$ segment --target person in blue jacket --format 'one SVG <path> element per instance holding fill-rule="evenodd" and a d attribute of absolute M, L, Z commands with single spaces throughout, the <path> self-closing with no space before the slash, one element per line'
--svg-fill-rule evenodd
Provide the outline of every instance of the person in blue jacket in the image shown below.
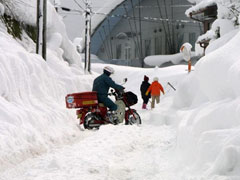
<path fill-rule="evenodd" d="M 120 91 L 124 89 L 124 87 L 115 83 L 110 77 L 110 75 L 114 73 L 114 69 L 112 67 L 106 66 L 103 70 L 103 74 L 99 76 L 95 79 L 93 83 L 93 87 L 92 91 L 96 91 L 97 93 L 98 100 L 99 102 L 104 104 L 105 106 L 109 108 L 110 111 L 116 111 L 117 109 L 117 105 L 109 98 L 108 97 L 108 92 L 110 87 Z"/>

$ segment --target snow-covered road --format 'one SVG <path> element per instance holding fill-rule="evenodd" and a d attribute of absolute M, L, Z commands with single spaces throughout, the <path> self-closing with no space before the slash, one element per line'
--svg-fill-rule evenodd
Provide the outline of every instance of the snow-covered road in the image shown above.
<path fill-rule="evenodd" d="M 171 127 L 156 123 L 152 124 L 149 118 L 149 111 L 141 111 L 143 124 L 140 127 L 136 126 L 130 126 L 120 125 L 116 126 L 110 125 L 103 126 L 97 131 L 86 131 L 82 132 L 83 139 L 81 136 L 76 143 L 62 147 L 54 149 L 43 155 L 26 161 L 1 173 L 0 180 L 53 180 L 107 180 L 137 180 L 141 179 L 152 180 L 167 179 L 165 180 L 175 179 L 171 169 L 172 167 L 171 158 L 168 154 L 175 145 L 175 132 Z"/>

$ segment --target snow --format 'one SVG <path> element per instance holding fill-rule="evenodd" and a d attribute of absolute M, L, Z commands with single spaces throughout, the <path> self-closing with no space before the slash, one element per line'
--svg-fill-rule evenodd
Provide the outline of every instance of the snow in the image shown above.
<path fill-rule="evenodd" d="M 105 126 L 98 131 L 93 133 L 82 139 L 76 144 L 67 146 L 65 150 L 58 149 L 44 156 L 29 160 L 16 169 L 11 171 L 6 171 L 0 178 L 20 179 L 24 178 L 26 180 L 35 179 L 39 180 L 44 179 L 54 179 L 63 180 L 70 179 L 74 180 L 83 179 L 135 179 L 135 180 L 144 178 L 149 179 L 155 179 L 171 176 L 166 171 L 170 167 L 165 157 L 166 149 L 171 148 L 172 144 L 168 142 L 174 140 L 174 133 L 167 127 L 156 126 L 152 129 L 146 127 L 144 131 L 140 127 L 112 126 Z M 162 169 L 156 168 L 160 165 L 163 165 Z M 151 155 L 155 155 L 158 157 L 153 159 Z M 109 139 L 109 134 L 113 135 Z M 164 138 L 165 135 L 169 138 Z M 162 156 L 157 155 L 162 153 Z M 31 171 L 24 171 L 27 169 Z"/>
<path fill-rule="evenodd" d="M 56 34 L 61 35 L 61 39 L 62 39 L 60 48 L 64 51 L 63 52 L 62 57 L 67 61 L 74 66 L 78 66 L 81 67 L 81 58 L 79 54 L 77 52 L 74 45 L 73 44 L 69 39 L 67 34 L 65 25 L 62 20 L 62 16 L 61 18 L 56 12 L 52 4 L 47 1 L 47 43 L 52 43 L 48 41 L 50 41 L 55 38 L 56 38 Z M 13 1 L 4 1 L 3 4 L 9 8 L 5 8 L 5 13 L 15 18 L 21 22 L 35 26 L 36 22 L 36 1 L 32 0 L 30 0 L 26 2 L 19 2 L 15 0 L 11 0 Z"/>
<path fill-rule="evenodd" d="M 184 59 L 185 57 L 186 56 L 181 53 L 175 53 L 177 54 L 165 55 L 154 55 L 145 57 L 144 62 L 145 63 L 150 66 L 160 66 L 164 64 L 165 63 L 170 62 L 176 65 L 179 64 L 180 64 L 181 61 L 187 61 Z M 195 56 L 195 52 L 191 52 L 191 57 L 194 57 Z"/>
<path fill-rule="evenodd" d="M 189 43 L 185 43 L 181 46 L 180 51 L 182 54 L 183 58 L 185 61 L 189 61 L 191 58 L 191 53 L 192 45 Z"/>
<path fill-rule="evenodd" d="M 0 15 L 3 15 L 4 13 L 4 9 L 5 9 L 2 3 L 0 3 Z"/>
<path fill-rule="evenodd" d="M 52 53 L 48 54 L 50 61 L 45 62 L 40 56 L 26 52 L 24 48 L 20 47 L 10 36 L 1 33 L 0 49 L 1 55 L 1 70 L 0 74 L 1 80 L 1 89 L 0 87 L 1 101 L 0 125 L 1 129 L 1 148 L 5 151 L 1 151 L 0 160 L 2 165 L 0 169 L 6 165 L 18 162 L 28 157 L 45 152 L 48 148 L 56 143 L 63 143 L 64 141 L 68 141 L 69 137 L 78 132 L 78 128 L 70 127 L 71 121 L 64 122 L 63 119 L 68 119 L 72 116 L 65 109 L 63 100 L 66 93 L 74 91 L 81 83 L 80 73 L 73 73 L 75 68 L 67 67 L 64 61 L 58 63 L 59 59 Z M 71 80 L 69 77 L 70 74 L 74 75 Z M 86 82 L 85 87 L 90 86 Z M 58 105 L 62 103 L 62 107 Z"/>
<path fill-rule="evenodd" d="M 228 43 L 228 41 L 230 41 L 239 31 L 238 29 L 234 29 L 236 30 L 228 31 L 230 32 L 226 34 L 222 37 L 211 42 L 205 52 L 207 54 L 219 48 L 224 44 Z"/>
<path fill-rule="evenodd" d="M 233 34 L 233 33 L 236 28 L 234 26 L 233 22 L 226 19 L 218 19 L 214 21 L 210 30 L 209 30 L 204 34 L 198 37 L 197 42 L 200 42 L 206 40 L 210 40 L 208 41 L 213 42 L 220 37 L 217 36 L 223 37 L 225 34 L 229 34 L 229 33 Z M 229 38 L 230 37 L 226 38 L 229 39 Z"/>
<path fill-rule="evenodd" d="M 160 66 L 164 64 L 165 63 L 170 62 L 174 64 L 180 64 L 180 62 L 184 60 L 184 61 L 188 61 L 192 57 L 197 56 L 194 54 L 196 54 L 195 52 L 191 52 L 192 45 L 189 43 L 185 43 L 181 46 L 180 51 L 180 53 L 173 54 L 169 55 L 154 55 L 145 57 L 144 62 L 146 64 L 150 66 Z M 181 48 L 183 47 L 184 47 L 182 51 Z"/>
<path fill-rule="evenodd" d="M 208 169 L 207 174 L 231 176 L 236 174 L 239 169 L 239 162 L 237 158 L 239 155 L 239 145 L 237 139 L 239 135 L 239 99 L 239 87 L 238 83 L 239 79 L 239 54 L 236 50 L 236 47 L 239 46 L 237 38 L 239 38 L 239 30 L 237 35 L 221 47 L 204 57 L 196 64 L 194 73 L 191 74 L 184 82 L 181 86 L 181 88 L 174 100 L 174 106 L 179 108 L 190 109 L 191 113 L 187 114 L 183 120 L 179 124 L 178 138 L 181 139 L 178 144 L 179 151 L 185 164 L 187 162 L 192 163 L 193 161 L 198 162 L 194 165 L 196 169 Z M 186 96 L 191 97 L 186 100 Z M 215 162 L 212 164 L 209 162 Z"/>
<path fill-rule="evenodd" d="M 239 24 L 238 20 L 239 14 L 239 10 L 240 4 L 238 0 L 228 0 L 224 1 L 220 0 L 201 0 L 199 1 L 195 1 L 196 5 L 188 9 L 185 13 L 189 17 L 191 12 L 197 12 L 209 6 L 216 5 L 217 7 L 217 18 L 211 25 L 210 29 L 204 34 L 198 37 L 196 44 L 197 43 L 198 44 L 202 42 L 208 42 L 211 44 L 210 45 L 220 37 L 225 40 L 232 39 L 229 37 L 222 37 L 226 35 L 229 36 L 233 35 L 234 30 L 240 29 L 239 28 Z M 198 48 L 196 54 L 201 54 L 201 52 L 200 48 Z M 202 17 L 206 20 L 207 20 L 208 17 Z M 214 44 L 219 44 L 220 46 L 223 45 L 217 42 L 217 43 Z M 224 44 L 224 40 L 219 40 L 223 42 Z M 203 52 L 203 47 L 202 50 Z M 208 50 L 211 51 L 213 50 Z M 204 52 L 207 53 L 209 52 Z"/>
<path fill-rule="evenodd" d="M 160 179 L 173 180 L 240 180 L 240 121 L 240 67 L 239 58 L 240 34 L 239 29 L 235 28 L 210 44 L 206 51 L 206 55 L 198 61 L 192 72 L 188 74 L 186 65 L 180 65 L 164 68 L 139 68 L 111 65 L 116 71 L 112 78 L 118 83 L 122 83 L 123 78 L 127 77 L 126 90 L 132 91 L 138 95 L 139 103 L 133 107 L 137 110 L 141 117 L 143 122 L 142 126 L 109 125 L 103 126 L 97 131 L 80 131 L 74 110 L 65 108 L 65 96 L 70 93 L 91 91 L 93 79 L 101 73 L 105 64 L 96 63 L 92 64 L 92 74 L 85 74 L 79 66 L 70 65 L 61 57 L 65 50 L 61 48 L 65 43 L 62 32 L 55 31 L 54 27 L 61 27 L 57 21 L 52 30 L 46 61 L 34 53 L 30 52 L 10 36 L 1 23 L 0 30 L 0 148 L 0 179 L 23 180 L 38 180 L 55 179 L 62 180 L 95 179 L 132 180 L 147 179 L 156 180 Z M 156 75 L 165 89 L 165 95 L 160 97 L 160 103 L 152 110 L 142 110 L 140 92 L 139 88 L 145 74 L 149 76 L 151 81 Z M 169 85 L 168 81 L 176 88 L 175 92 Z"/>
<path fill-rule="evenodd" d="M 216 4 L 217 3 L 215 2 L 219 0 L 198 0 L 199 1 L 195 1 L 196 5 L 190 8 L 185 12 L 186 16 L 190 17 L 190 14 L 194 12 L 197 12 L 205 8 Z M 192 2 L 191 0 L 188 2 L 195 3 L 193 2 Z"/>
<path fill-rule="evenodd" d="M 178 54 L 168 55 L 156 55 L 148 56 L 144 59 L 144 63 L 148 64 L 146 65 L 155 66 L 160 66 L 165 63 L 168 62 L 172 62 L 174 64 L 179 64 L 179 63 L 183 58 L 182 59 L 182 54 L 180 53 L 176 53 Z"/>

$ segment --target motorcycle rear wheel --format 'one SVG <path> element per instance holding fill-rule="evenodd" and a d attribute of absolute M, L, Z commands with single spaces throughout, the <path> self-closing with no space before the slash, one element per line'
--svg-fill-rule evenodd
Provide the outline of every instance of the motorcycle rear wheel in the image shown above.
<path fill-rule="evenodd" d="M 137 112 L 133 112 L 133 114 L 129 114 L 128 117 L 128 122 L 127 120 L 125 124 L 128 125 L 135 125 L 133 124 L 140 125 L 141 124 L 141 120 L 140 116 Z"/>
<path fill-rule="evenodd" d="M 86 115 L 84 119 L 84 127 L 85 129 L 89 129 L 90 130 L 96 128 L 94 129 L 99 129 L 100 125 L 101 124 L 95 123 L 95 122 L 99 120 L 96 114 L 90 113 Z"/>

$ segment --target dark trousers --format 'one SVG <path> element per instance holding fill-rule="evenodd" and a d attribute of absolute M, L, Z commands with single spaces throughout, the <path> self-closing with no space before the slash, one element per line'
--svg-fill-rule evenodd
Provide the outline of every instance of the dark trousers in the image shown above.
<path fill-rule="evenodd" d="M 148 103 L 149 99 L 149 97 L 145 96 L 143 96 L 142 99 L 143 99 L 143 103 L 146 104 Z"/>

